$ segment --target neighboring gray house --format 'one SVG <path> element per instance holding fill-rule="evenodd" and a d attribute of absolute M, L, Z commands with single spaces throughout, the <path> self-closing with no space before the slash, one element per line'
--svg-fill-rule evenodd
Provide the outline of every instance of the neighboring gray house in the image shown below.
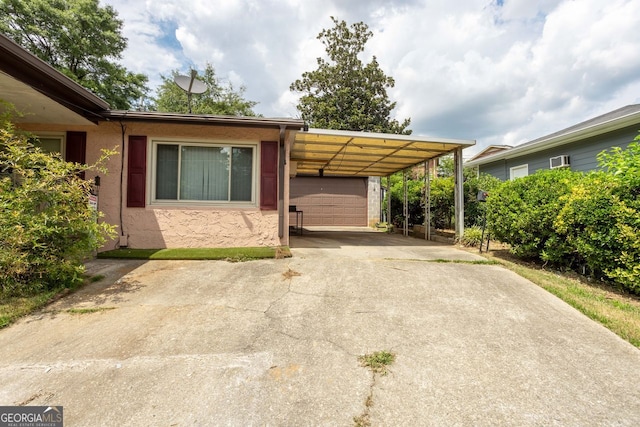
<path fill-rule="evenodd" d="M 502 180 L 512 179 L 532 174 L 539 170 L 560 167 L 568 167 L 575 171 L 589 171 L 598 168 L 596 156 L 604 150 L 614 147 L 626 148 L 640 132 L 640 105 L 636 104 L 624 107 L 586 121 L 557 132 L 514 147 L 502 146 L 491 146 L 466 162 L 464 166 L 477 166 L 480 173 L 490 174 Z"/>

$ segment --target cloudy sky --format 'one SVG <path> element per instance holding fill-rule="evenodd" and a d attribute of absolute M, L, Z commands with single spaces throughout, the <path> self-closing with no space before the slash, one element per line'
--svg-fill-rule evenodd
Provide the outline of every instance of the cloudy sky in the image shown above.
<path fill-rule="evenodd" d="M 268 117 L 300 117 L 296 107 L 297 96 L 289 91 L 289 85 L 303 73 L 316 68 L 316 58 L 324 54 L 323 45 L 315 38 L 322 29 L 332 27 L 331 15 L 350 23 L 364 21 L 374 34 L 361 58 L 367 63 L 374 54 L 385 73 L 395 79 L 396 85 L 388 94 L 398 105 L 393 115 L 400 120 L 409 117 L 414 134 L 447 138 L 476 139 L 477 147 L 465 156 L 491 144 L 519 144 L 629 104 L 640 103 L 640 0 L 249 0 L 100 0 L 115 7 L 124 23 L 124 34 L 130 41 L 122 62 L 129 70 L 148 74 L 152 89 L 160 83 L 160 74 L 170 76 L 172 70 L 203 69 L 206 63 L 211 63 L 221 78 L 246 87 L 245 98 L 259 102 L 254 110 Z"/>

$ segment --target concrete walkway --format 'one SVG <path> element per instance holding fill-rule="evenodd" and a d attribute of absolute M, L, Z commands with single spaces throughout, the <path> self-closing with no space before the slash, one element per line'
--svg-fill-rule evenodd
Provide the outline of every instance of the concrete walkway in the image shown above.
<path fill-rule="evenodd" d="M 122 262 L 96 260 L 88 268 L 107 277 L 0 332 L 0 405 L 64 405 L 65 426 L 109 425 L 354 426 L 353 417 L 364 415 L 367 396 L 372 396 L 368 415 L 372 426 L 458 425 L 569 426 L 599 425 L 640 426 L 640 351 L 528 281 L 497 266 L 432 260 L 475 260 L 477 256 L 448 246 L 385 234 L 328 233 L 318 231 L 292 239 L 292 258 L 241 263 L 184 261 Z M 383 349 L 398 355 L 387 376 L 375 375 L 358 364 L 357 356 Z M 71 314 L 69 308 L 105 307 L 102 312 Z"/>

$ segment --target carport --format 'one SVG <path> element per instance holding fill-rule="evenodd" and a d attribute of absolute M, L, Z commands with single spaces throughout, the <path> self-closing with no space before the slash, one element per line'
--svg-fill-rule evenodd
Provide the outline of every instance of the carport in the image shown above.
<path fill-rule="evenodd" d="M 454 154 L 455 176 L 455 229 L 457 237 L 464 233 L 464 217 L 462 155 L 462 150 L 466 147 L 475 145 L 475 140 L 467 140 L 436 138 L 423 136 L 317 129 L 309 129 L 297 132 L 290 153 L 290 174 L 294 176 L 337 177 L 388 177 L 396 172 L 403 171 L 404 193 L 403 213 L 404 219 L 404 234 L 408 236 L 407 170 L 423 163 L 425 172 L 426 198 L 430 199 L 430 160 L 450 153 Z M 425 200 L 425 220 L 428 225 L 431 219 L 429 205 Z M 430 239 L 430 227 L 426 227 L 425 239 Z M 389 219 L 391 207 L 388 197 L 387 211 Z"/>

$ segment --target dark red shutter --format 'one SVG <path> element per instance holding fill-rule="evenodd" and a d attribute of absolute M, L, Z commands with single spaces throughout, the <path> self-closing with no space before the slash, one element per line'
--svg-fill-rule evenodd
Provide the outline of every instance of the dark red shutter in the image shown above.
<path fill-rule="evenodd" d="M 127 186 L 127 207 L 145 207 L 146 197 L 145 198 L 146 178 L 146 162 L 147 140 L 147 136 L 129 136 Z"/>
<path fill-rule="evenodd" d="M 261 143 L 261 160 L 260 193 L 260 209 L 265 210 L 277 210 L 278 194 L 277 188 L 278 166 L 278 143 L 271 141 L 265 141 Z"/>
<path fill-rule="evenodd" d="M 65 158 L 66 162 L 74 162 L 84 164 L 86 163 L 86 132 L 68 131 L 66 135 Z M 85 175 L 84 171 L 79 173 L 80 178 L 84 179 Z"/>

